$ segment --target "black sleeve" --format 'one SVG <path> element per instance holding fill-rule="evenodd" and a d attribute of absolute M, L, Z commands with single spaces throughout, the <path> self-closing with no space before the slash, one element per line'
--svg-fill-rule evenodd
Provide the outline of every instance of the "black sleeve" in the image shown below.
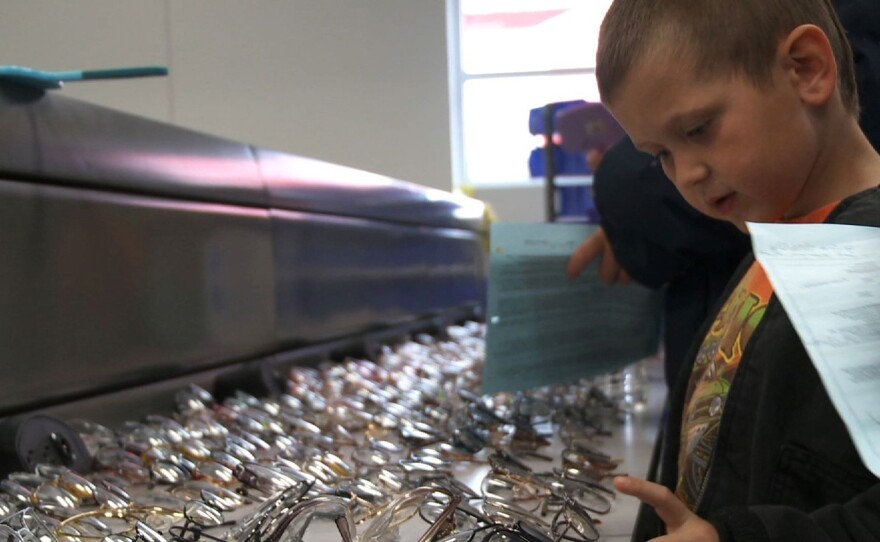
<path fill-rule="evenodd" d="M 651 156 L 636 150 L 629 138 L 625 138 L 606 153 L 594 176 L 594 198 L 605 230 L 620 265 L 637 281 L 649 287 L 659 287 L 684 274 L 694 265 L 716 257 L 725 259 L 724 269 L 730 270 L 729 261 L 737 262 L 749 249 L 748 238 L 730 224 L 704 216 L 690 206 L 667 178 Z"/>
<path fill-rule="evenodd" d="M 803 512 L 791 507 L 769 505 L 726 508 L 708 519 L 719 533 L 721 542 L 770 542 L 780 540 L 796 540 L 800 542 L 866 542 L 880 540 L 880 483 L 870 490 L 843 504 L 831 504 L 810 513 Z"/>
<path fill-rule="evenodd" d="M 880 541 L 880 479 L 862 467 L 865 476 L 859 475 L 857 483 L 852 472 L 837 468 L 833 471 L 835 475 L 829 483 L 836 484 L 843 491 L 862 483 L 865 487 L 852 496 L 836 502 L 831 502 L 808 512 L 789 506 L 767 505 L 735 506 L 725 508 L 712 513 L 707 519 L 718 530 L 721 542 L 772 542 L 784 540 L 795 540 L 799 542 L 863 542 Z M 880 227 L 880 186 L 845 199 L 829 216 L 826 222 Z M 838 438 L 831 441 L 837 443 L 839 457 L 847 456 L 843 449 L 855 446 Z M 816 439 L 828 438 L 826 434 L 817 434 Z M 675 422 L 680 428 L 680 417 Z M 678 395 L 679 403 L 680 407 L 682 395 Z M 814 471 L 810 477 L 818 477 Z M 827 411 L 832 412 L 830 404 Z"/>

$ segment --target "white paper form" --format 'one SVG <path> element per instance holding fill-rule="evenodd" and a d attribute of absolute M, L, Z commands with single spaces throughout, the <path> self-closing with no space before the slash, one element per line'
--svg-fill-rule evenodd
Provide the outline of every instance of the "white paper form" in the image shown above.
<path fill-rule="evenodd" d="M 832 401 L 846 425 L 867 468 L 880 477 L 880 228 L 832 224 L 764 224 L 748 223 L 756 258 L 764 268 L 776 294 L 800 337 Z"/>
<path fill-rule="evenodd" d="M 566 274 L 566 264 L 571 254 L 596 228 L 585 224 L 537 223 L 533 224 L 494 224 L 492 228 L 488 302 L 487 350 L 483 386 L 484 393 L 522 390 L 551 384 L 570 383 L 618 369 L 656 353 L 659 345 L 662 293 L 633 284 L 611 286 L 600 283 L 595 263 L 576 280 L 569 280 Z"/>

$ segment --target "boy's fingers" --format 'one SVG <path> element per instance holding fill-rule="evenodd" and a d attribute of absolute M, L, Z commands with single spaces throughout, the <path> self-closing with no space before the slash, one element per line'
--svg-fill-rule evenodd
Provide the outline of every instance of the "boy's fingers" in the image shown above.
<path fill-rule="evenodd" d="M 567 273 L 570 278 L 576 278 L 600 255 L 605 251 L 605 238 L 604 231 L 600 228 L 583 243 L 577 248 L 570 258 L 567 267 Z"/>
<path fill-rule="evenodd" d="M 654 508 L 660 518 L 666 525 L 668 530 L 676 529 L 685 523 L 693 514 L 669 489 L 661 485 L 636 478 L 620 476 L 614 479 L 614 485 L 619 491 L 635 497 Z"/>

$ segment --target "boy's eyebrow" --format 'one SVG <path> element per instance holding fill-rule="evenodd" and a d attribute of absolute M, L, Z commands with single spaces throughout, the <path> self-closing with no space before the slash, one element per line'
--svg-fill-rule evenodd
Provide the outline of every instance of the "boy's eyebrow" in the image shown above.
<path fill-rule="evenodd" d="M 671 116 L 664 124 L 662 128 L 664 132 L 675 132 L 675 129 L 682 124 L 704 117 L 711 116 L 721 107 L 716 104 L 712 104 L 693 108 L 693 109 L 682 111 Z"/>
<path fill-rule="evenodd" d="M 674 114 L 661 125 L 661 133 L 666 134 L 676 134 L 680 125 L 685 124 L 693 120 L 714 115 L 720 109 L 720 105 L 715 104 L 701 106 L 691 109 L 682 111 Z M 646 147 L 654 144 L 633 139 L 633 144 L 639 151 L 651 153 L 643 148 Z"/>

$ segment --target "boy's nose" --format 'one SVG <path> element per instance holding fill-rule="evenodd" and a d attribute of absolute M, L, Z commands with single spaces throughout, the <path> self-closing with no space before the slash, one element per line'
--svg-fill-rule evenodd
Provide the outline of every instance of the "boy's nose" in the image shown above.
<path fill-rule="evenodd" d="M 699 183 L 707 177 L 709 173 L 709 168 L 703 161 L 694 156 L 680 155 L 677 160 L 675 166 L 675 184 L 681 189 L 687 188 Z"/>

